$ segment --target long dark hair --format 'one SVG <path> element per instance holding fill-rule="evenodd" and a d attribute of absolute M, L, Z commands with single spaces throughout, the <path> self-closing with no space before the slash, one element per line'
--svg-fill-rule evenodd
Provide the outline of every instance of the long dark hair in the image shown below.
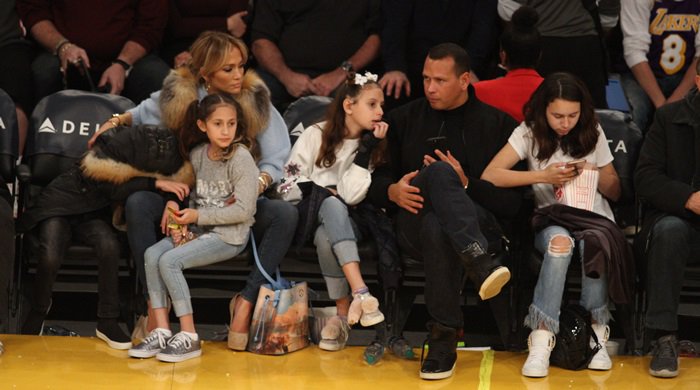
<path fill-rule="evenodd" d="M 568 73 L 550 73 L 535 91 L 524 107 L 525 123 L 532 131 L 534 138 L 533 153 L 538 161 L 546 161 L 554 154 L 558 147 L 566 154 L 575 158 L 584 157 L 594 150 L 598 139 L 597 121 L 591 96 L 584 84 L 576 77 Z M 546 114 L 547 106 L 556 99 L 580 103 L 580 114 L 578 122 L 566 136 L 559 137 L 549 125 Z"/>
<path fill-rule="evenodd" d="M 363 90 L 370 88 L 380 88 L 377 82 L 369 80 L 362 85 L 355 84 L 355 74 L 351 72 L 346 80 L 338 89 L 333 100 L 330 104 L 327 110 L 326 115 L 327 120 L 322 132 L 322 142 L 319 155 L 315 163 L 319 167 L 331 167 L 336 161 L 336 152 L 346 135 L 345 120 L 345 113 L 342 102 L 346 99 L 356 99 Z M 370 161 L 373 166 L 377 166 L 384 161 L 386 146 L 386 139 L 383 139 L 380 143 L 373 151 Z"/>
<path fill-rule="evenodd" d="M 179 141 L 180 153 L 184 159 L 189 159 L 189 152 L 196 146 L 200 144 L 210 142 L 206 133 L 200 130 L 197 124 L 198 120 L 204 121 L 218 108 L 222 106 L 230 106 L 235 110 L 237 121 L 236 137 L 232 143 L 228 151 L 225 152 L 223 158 L 225 160 L 231 157 L 236 145 L 244 145 L 250 149 L 254 146 L 254 141 L 250 140 L 240 104 L 229 94 L 223 93 L 218 93 L 205 96 L 201 101 L 195 100 L 189 105 L 185 115 L 185 124 L 179 133 Z"/>

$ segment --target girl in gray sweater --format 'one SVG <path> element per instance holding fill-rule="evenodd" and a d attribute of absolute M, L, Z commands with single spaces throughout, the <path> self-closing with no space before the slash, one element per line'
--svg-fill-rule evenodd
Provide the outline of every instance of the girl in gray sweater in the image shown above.
<path fill-rule="evenodd" d="M 161 361 L 178 362 L 202 355 L 200 341 L 194 326 L 193 313 L 189 290 L 182 271 L 189 268 L 207 265 L 231 258 L 239 254 L 245 247 L 256 209 L 258 169 L 252 156 L 246 146 L 250 144 L 242 118 L 240 105 L 228 94 L 215 94 L 206 96 L 201 102 L 193 101 L 188 110 L 189 119 L 181 135 L 181 147 L 205 141 L 191 150 L 190 159 L 195 171 L 196 181 L 195 187 L 190 194 L 190 207 L 182 209 L 173 201 L 168 202 L 163 218 L 169 236 L 147 249 L 145 256 L 146 279 L 157 327 L 139 344 L 129 350 L 129 356 L 142 358 L 155 357 Z M 173 308 L 180 322 L 181 331 L 173 336 L 169 328 L 167 301 L 168 295 L 171 299 Z M 191 232 L 187 229 L 192 223 Z"/>

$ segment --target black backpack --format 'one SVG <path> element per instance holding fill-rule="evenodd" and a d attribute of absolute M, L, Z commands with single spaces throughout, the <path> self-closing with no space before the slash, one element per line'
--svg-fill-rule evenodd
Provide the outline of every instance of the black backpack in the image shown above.
<path fill-rule="evenodd" d="M 559 332 L 556 336 L 556 344 L 550 356 L 550 363 L 561 368 L 572 370 L 580 370 L 586 368 L 595 354 L 602 348 L 591 326 L 591 317 L 589 312 L 581 306 L 577 304 L 573 304 L 565 307 L 561 310 L 559 321 Z M 596 343 L 595 347 L 590 347 L 589 341 L 592 337 Z"/>

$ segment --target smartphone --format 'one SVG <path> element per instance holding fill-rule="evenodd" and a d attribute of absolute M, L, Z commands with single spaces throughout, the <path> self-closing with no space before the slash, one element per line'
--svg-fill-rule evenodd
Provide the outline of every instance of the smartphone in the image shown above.
<path fill-rule="evenodd" d="M 565 166 L 566 168 L 570 168 L 572 167 L 579 171 L 583 169 L 586 163 L 586 159 L 576 159 L 578 160 L 573 160 L 566 163 Z"/>

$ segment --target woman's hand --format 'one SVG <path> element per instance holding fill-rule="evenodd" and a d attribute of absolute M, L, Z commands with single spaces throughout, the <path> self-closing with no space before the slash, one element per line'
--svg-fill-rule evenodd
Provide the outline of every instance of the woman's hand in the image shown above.
<path fill-rule="evenodd" d="M 196 223 L 198 219 L 198 211 L 195 209 L 187 208 L 182 210 L 175 214 L 173 219 L 177 223 L 181 225 L 187 225 L 191 223 Z"/>
<path fill-rule="evenodd" d="M 188 229 L 187 225 L 183 225 L 180 229 L 173 229 L 171 232 L 171 237 L 175 246 L 178 246 L 188 234 Z"/>
<path fill-rule="evenodd" d="M 372 129 L 374 137 L 378 139 L 384 139 L 386 136 L 388 129 L 388 125 L 385 121 L 381 121 L 374 124 Z"/>
<path fill-rule="evenodd" d="M 156 188 L 161 191 L 168 192 L 172 193 L 176 195 L 180 201 L 183 201 L 185 197 L 189 195 L 190 189 L 188 185 L 178 182 L 174 181 L 157 179 L 155 183 Z"/>
<path fill-rule="evenodd" d="M 567 168 L 566 163 L 562 162 L 553 163 L 548 166 L 543 170 L 541 172 L 543 176 L 542 182 L 547 183 L 554 185 L 560 186 L 570 181 L 576 177 L 579 173 L 574 166 L 568 167 Z"/>

